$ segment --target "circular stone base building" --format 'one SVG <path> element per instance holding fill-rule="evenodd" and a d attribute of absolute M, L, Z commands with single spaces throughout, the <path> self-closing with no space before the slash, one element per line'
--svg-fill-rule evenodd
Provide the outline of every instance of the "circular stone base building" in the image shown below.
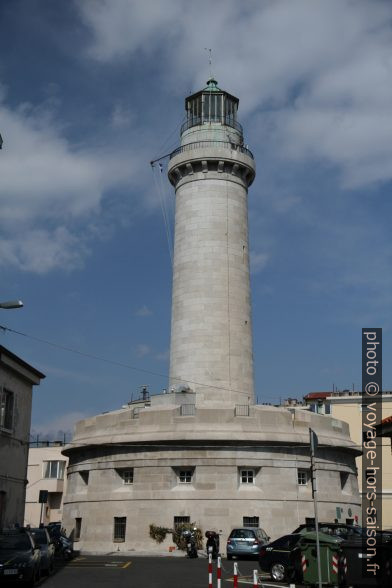
<path fill-rule="evenodd" d="M 317 415 L 302 409 L 290 409 L 259 405 L 224 407 L 217 406 L 197 407 L 194 403 L 194 394 L 183 392 L 153 396 L 149 404 L 133 404 L 126 408 L 78 422 L 72 444 L 63 451 L 69 458 L 67 495 L 64 504 L 63 525 L 79 540 L 78 548 L 86 552 L 135 551 L 168 549 L 168 543 L 158 544 L 149 535 L 149 524 L 170 528 L 181 522 L 193 522 L 204 531 L 211 529 L 222 531 L 222 541 L 226 539 L 234 526 L 261 526 L 273 538 L 292 531 L 314 513 L 310 477 L 309 426 L 317 433 L 319 444 L 317 455 L 317 478 L 320 521 L 334 521 L 339 510 L 342 522 L 360 516 L 360 502 L 356 473 L 355 458 L 359 453 L 349 436 L 348 425 L 327 416 Z"/>

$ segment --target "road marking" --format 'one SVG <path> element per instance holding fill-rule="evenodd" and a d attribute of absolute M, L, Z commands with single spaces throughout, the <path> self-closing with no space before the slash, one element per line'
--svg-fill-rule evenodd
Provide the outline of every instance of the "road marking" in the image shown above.
<path fill-rule="evenodd" d="M 81 561 L 77 562 L 75 561 L 69 564 L 71 566 L 69 567 L 87 568 L 92 567 L 97 568 L 101 567 L 116 568 L 122 569 L 123 567 L 123 562 L 114 562 L 100 561 L 88 560 L 86 561 Z"/>
<path fill-rule="evenodd" d="M 124 563 L 126 564 L 122 566 L 122 569 L 125 569 L 130 566 L 132 562 L 130 561 L 126 562 L 128 563 Z"/>
<path fill-rule="evenodd" d="M 261 587 L 268 586 L 275 588 L 288 588 L 288 584 L 282 584 L 270 583 L 266 583 L 263 581 L 262 580 Z"/>
<path fill-rule="evenodd" d="M 262 582 L 258 585 L 262 588 L 264 587 L 283 588 L 288 588 L 288 584 L 284 584 L 270 583 L 263 581 L 263 579 L 259 574 L 259 579 Z M 253 576 L 239 576 L 238 579 L 238 583 L 247 584 L 253 585 Z M 226 578 L 226 581 L 233 582 L 233 578 Z"/>

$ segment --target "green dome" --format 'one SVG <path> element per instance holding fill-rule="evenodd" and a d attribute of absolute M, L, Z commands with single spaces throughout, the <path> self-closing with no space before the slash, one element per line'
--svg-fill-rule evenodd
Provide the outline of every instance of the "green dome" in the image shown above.
<path fill-rule="evenodd" d="M 222 90 L 217 86 L 218 82 L 214 78 L 210 78 L 207 82 L 207 86 L 203 89 L 203 93 L 204 91 L 215 92 L 222 92 Z"/>

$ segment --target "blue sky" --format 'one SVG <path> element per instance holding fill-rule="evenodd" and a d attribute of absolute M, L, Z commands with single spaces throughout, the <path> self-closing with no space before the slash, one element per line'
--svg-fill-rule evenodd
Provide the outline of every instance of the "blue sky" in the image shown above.
<path fill-rule="evenodd" d="M 1 311 L 1 324 L 26 334 L 0 333 L 0 342 L 46 374 L 46 380 L 34 391 L 32 428 L 42 434 L 70 429 L 77 419 L 122 406 L 146 383 L 153 394 L 167 386 L 171 293 L 171 266 L 158 190 L 148 162 L 178 146 L 185 96 L 203 87 L 209 75 L 207 48 L 213 48 L 213 71 L 221 87 L 240 98 L 239 118 L 257 162 L 257 176 L 249 195 L 255 377 L 256 392 L 260 402 L 274 402 L 286 397 L 299 397 L 311 391 L 361 387 L 361 327 L 383 327 L 384 342 L 384 388 L 391 388 L 391 313 L 392 45 L 392 3 L 379 0 L 244 0 L 207 1 L 161 0 L 3 0 L 0 5 L 0 131 L 5 141 L 0 156 L 0 300 L 22 298 L 26 307 L 16 311 Z M 169 211 L 173 204 L 172 188 L 165 178 L 160 190 Z M 40 339 L 102 359 L 94 359 L 45 344 Z"/>

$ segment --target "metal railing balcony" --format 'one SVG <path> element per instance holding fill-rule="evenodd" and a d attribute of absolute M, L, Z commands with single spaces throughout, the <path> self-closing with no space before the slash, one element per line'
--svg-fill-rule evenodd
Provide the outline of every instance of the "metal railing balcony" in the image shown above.
<path fill-rule="evenodd" d="M 222 141 L 198 141 L 183 145 L 179 147 L 172 152 L 169 157 L 171 159 L 176 155 L 183 152 L 194 149 L 210 147 L 221 147 L 226 148 L 243 153 L 254 159 L 252 152 L 247 148 L 243 146 L 230 142 Z"/>
<path fill-rule="evenodd" d="M 192 117 L 188 119 L 182 124 L 181 129 L 181 134 L 186 130 L 194 126 L 206 125 L 211 123 L 216 124 L 220 124 L 224 125 L 229 126 L 237 130 L 243 135 L 243 130 L 242 125 L 235 120 L 229 116 L 221 116 L 219 117 L 211 117 L 207 118 L 201 117 Z"/>

